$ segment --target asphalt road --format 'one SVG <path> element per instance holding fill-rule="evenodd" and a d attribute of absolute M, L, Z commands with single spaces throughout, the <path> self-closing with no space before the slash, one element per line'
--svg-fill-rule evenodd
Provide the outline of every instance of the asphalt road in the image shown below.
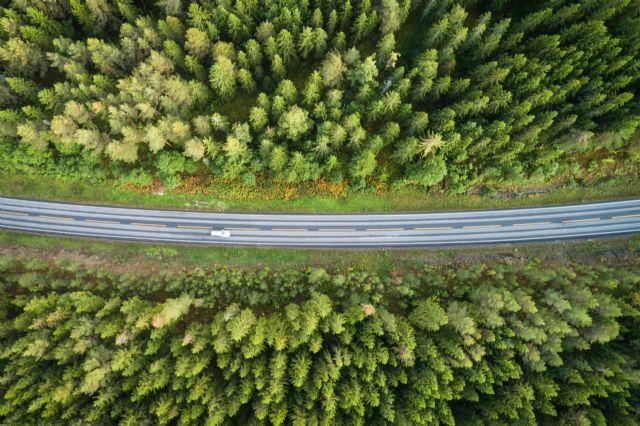
<path fill-rule="evenodd" d="M 427 213 L 385 214 L 269 214 L 217 213 L 126 208 L 6 198 L 0 198 L 0 228 L 28 232 L 104 239 L 168 243 L 249 246 L 323 247 L 328 248 L 351 247 L 410 247 L 472 245 L 495 243 L 529 242 L 614 236 L 640 232 L 640 199 L 608 202 L 530 208 Z M 230 230 L 230 238 L 211 237 L 210 231 L 223 229 Z"/>

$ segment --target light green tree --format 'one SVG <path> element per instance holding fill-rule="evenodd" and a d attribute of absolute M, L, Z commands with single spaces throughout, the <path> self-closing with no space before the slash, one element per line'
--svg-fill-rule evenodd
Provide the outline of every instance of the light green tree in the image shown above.
<path fill-rule="evenodd" d="M 261 49 L 259 43 L 253 39 L 249 39 L 245 45 L 245 49 L 247 56 L 249 62 L 252 67 L 258 67 L 262 65 L 263 57 Z"/>
<path fill-rule="evenodd" d="M 274 174 L 278 175 L 283 172 L 288 162 L 288 158 L 286 150 L 283 146 L 275 146 L 272 151 L 269 162 L 269 168 Z"/>
<path fill-rule="evenodd" d="M 218 94 L 224 98 L 229 98 L 235 94 L 236 88 L 236 73 L 234 64 L 230 59 L 224 56 L 219 56 L 214 64 L 211 68 L 209 75 L 209 80 L 213 88 Z"/>
<path fill-rule="evenodd" d="M 362 180 L 373 173 L 377 165 L 376 156 L 374 152 L 370 150 L 366 150 L 353 159 L 351 165 L 349 169 L 351 176 L 357 180 Z"/>
<path fill-rule="evenodd" d="M 299 37 L 298 45 L 298 49 L 302 58 L 306 59 L 314 49 L 316 41 L 316 36 L 313 29 L 310 27 L 304 27 Z"/>
<path fill-rule="evenodd" d="M 296 59 L 296 51 L 295 42 L 291 34 L 288 30 L 284 29 L 279 32 L 276 40 L 279 54 L 281 55 L 285 63 L 289 63 Z"/>
<path fill-rule="evenodd" d="M 0 45 L 0 58 L 6 69 L 19 75 L 23 75 L 28 77 L 43 76 L 46 71 L 47 66 L 46 59 L 43 53 L 35 44 L 27 42 L 19 38 L 13 37 L 6 41 L 3 41 Z"/>
<path fill-rule="evenodd" d="M 237 78 L 241 88 L 247 93 L 252 93 L 256 88 L 256 84 L 254 80 L 250 71 L 246 69 L 242 68 L 238 72 Z"/>
<path fill-rule="evenodd" d="M 204 58 L 211 50 L 211 43 L 209 37 L 207 33 L 199 29 L 195 28 L 189 28 L 186 32 L 185 49 L 192 55 L 200 59 Z"/>
<path fill-rule="evenodd" d="M 345 66 L 342 60 L 340 53 L 335 51 L 330 52 L 322 63 L 320 70 L 323 80 L 324 85 L 327 87 L 334 87 L 340 83 L 343 77 L 345 70 Z"/>
<path fill-rule="evenodd" d="M 205 146 L 199 139 L 193 138 L 188 140 L 185 144 L 185 155 L 195 160 L 200 160 L 204 156 L 205 152 Z"/>
<path fill-rule="evenodd" d="M 257 106 L 251 108 L 249 116 L 249 121 L 253 129 L 257 131 L 261 131 L 268 123 L 268 113 L 262 108 Z"/>
<path fill-rule="evenodd" d="M 380 30 L 383 35 L 395 32 L 400 26 L 401 22 L 401 12 L 397 0 L 381 0 L 380 26 Z"/>
<path fill-rule="evenodd" d="M 312 122 L 309 118 L 308 112 L 304 110 L 296 105 L 295 105 L 282 114 L 279 120 L 279 130 L 282 135 L 293 141 L 297 140 L 311 128 Z"/>
<path fill-rule="evenodd" d="M 138 153 L 137 144 L 133 143 L 127 143 L 115 141 L 111 141 L 107 146 L 106 151 L 110 158 L 117 161 L 122 161 L 126 163 L 133 163 L 137 161 L 138 157 Z"/>
<path fill-rule="evenodd" d="M 287 104 L 292 104 L 296 102 L 297 96 L 297 90 L 294 84 L 291 80 L 285 79 L 280 82 L 276 90 L 276 94 L 284 99 Z"/>
<path fill-rule="evenodd" d="M 275 54 L 272 61 L 271 65 L 271 69 L 273 73 L 276 77 L 280 79 L 284 77 L 286 73 L 286 69 L 284 63 L 281 56 L 279 54 Z"/>

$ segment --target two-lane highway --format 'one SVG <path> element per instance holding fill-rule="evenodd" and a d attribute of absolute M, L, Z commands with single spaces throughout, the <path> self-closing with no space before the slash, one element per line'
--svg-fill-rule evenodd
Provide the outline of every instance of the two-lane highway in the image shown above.
<path fill-rule="evenodd" d="M 27 232 L 106 239 L 166 243 L 253 246 L 321 247 L 327 248 L 356 247 L 360 248 L 442 246 L 543 241 L 614 236 L 640 232 L 640 199 L 531 208 L 427 213 L 377 214 L 259 214 L 161 210 L 88 205 L 0 197 L 0 228 Z M 211 230 L 230 230 L 230 238 L 211 237 Z"/>

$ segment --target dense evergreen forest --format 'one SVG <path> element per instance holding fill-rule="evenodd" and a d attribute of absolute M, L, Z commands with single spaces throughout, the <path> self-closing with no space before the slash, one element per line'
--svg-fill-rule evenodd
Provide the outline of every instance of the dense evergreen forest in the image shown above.
<path fill-rule="evenodd" d="M 195 424 L 396 425 L 472 424 L 477 425 L 632 425 L 640 423 L 640 265 L 636 257 L 614 267 L 499 263 L 461 267 L 425 267 L 415 272 L 379 274 L 357 272 L 329 273 L 325 270 L 287 271 L 215 269 L 153 275 L 122 273 L 61 259 L 55 262 L 6 256 L 0 262 L 0 422 L 4 424 L 95 425 Z"/>
<path fill-rule="evenodd" d="M 176 188 L 189 176 L 208 176 L 227 186 L 340 184 L 353 191 L 408 187 L 462 194 L 481 186 L 550 181 L 560 176 L 579 177 L 594 164 L 622 164 L 640 174 L 640 0 L 5 0 L 0 3 L 0 174 L 71 178 L 95 184 L 113 183 Z M 441 265 L 386 272 L 343 271 L 207 268 L 157 273 L 125 272 L 59 258 L 13 256 L 5 249 L 0 255 L 0 425 L 97 425 L 455 425 L 640 425 L 640 259 L 626 255 L 606 266 L 509 258 L 492 264 Z"/>
<path fill-rule="evenodd" d="M 0 25 L 0 171 L 72 177 L 95 182 L 115 181 L 146 185 L 158 178 L 168 189 L 177 186 L 185 175 L 201 173 L 252 186 L 259 178 L 294 184 L 307 181 L 344 182 L 356 190 L 375 183 L 395 188 L 409 185 L 461 193 L 478 184 L 550 179 L 559 174 L 578 175 L 580 166 L 594 161 L 640 163 L 640 145 L 631 137 L 639 123 L 640 0 L 220 0 L 215 2 L 170 0 L 12 0 L 2 2 Z"/>

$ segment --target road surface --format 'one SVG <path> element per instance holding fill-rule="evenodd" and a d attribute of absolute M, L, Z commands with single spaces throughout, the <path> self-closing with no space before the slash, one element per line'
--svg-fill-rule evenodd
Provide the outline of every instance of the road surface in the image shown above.
<path fill-rule="evenodd" d="M 157 210 L 89 205 L 7 198 L 0 198 L 0 228 L 26 232 L 116 240 L 167 243 L 246 246 L 322 247 L 327 248 L 358 247 L 362 248 L 447 246 L 526 242 L 616 236 L 640 232 L 640 199 L 531 208 L 427 213 L 379 214 L 260 214 Z M 211 237 L 211 230 L 230 230 L 230 238 Z"/>

